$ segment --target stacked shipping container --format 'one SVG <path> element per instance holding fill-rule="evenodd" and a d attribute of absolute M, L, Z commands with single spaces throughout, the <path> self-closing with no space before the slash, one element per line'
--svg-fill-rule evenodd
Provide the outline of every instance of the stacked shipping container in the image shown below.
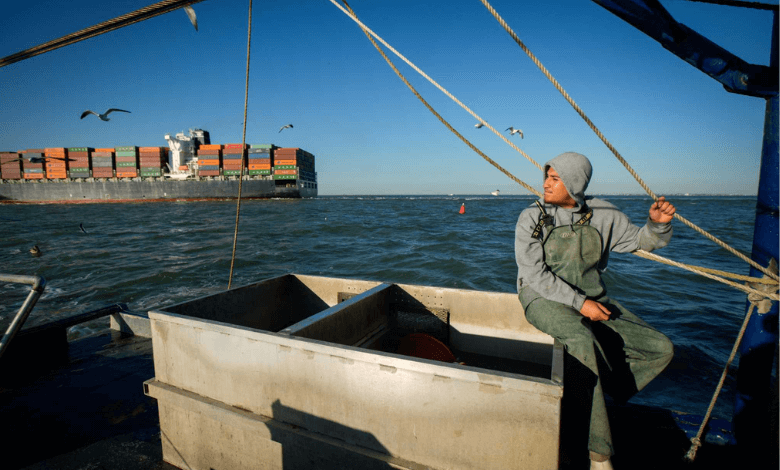
<path fill-rule="evenodd" d="M 147 147 L 126 146 L 122 147 L 93 149 L 85 147 L 33 149 L 17 152 L 0 152 L 0 161 L 5 162 L 23 157 L 23 161 L 4 164 L 0 170 L 0 178 L 6 179 L 81 178 L 110 178 L 159 177 L 164 176 L 168 159 L 168 149 L 164 147 Z M 197 147 L 198 176 L 237 176 L 243 173 L 250 176 L 271 176 L 275 180 L 303 180 L 316 183 L 316 174 L 314 170 L 314 155 L 299 148 L 278 148 L 272 144 L 234 144 L 216 145 L 205 144 Z M 45 163 L 29 163 L 31 157 L 49 157 Z M 178 170 L 186 170 L 186 166 Z"/>
<path fill-rule="evenodd" d="M 67 161 L 68 153 L 66 148 L 46 148 L 44 151 L 44 156 L 47 157 L 45 164 L 45 178 L 52 179 L 64 179 L 68 177 L 67 172 Z"/>
<path fill-rule="evenodd" d="M 22 152 L 25 159 L 22 162 L 23 179 L 44 179 L 44 167 L 43 163 L 30 163 L 29 158 L 43 158 L 45 153 L 45 149 L 29 149 Z"/>
<path fill-rule="evenodd" d="M 87 178 L 91 176 L 90 171 L 90 157 L 93 150 L 92 148 L 82 147 L 68 148 L 68 162 L 67 160 L 68 177 L 73 178 Z"/>
<path fill-rule="evenodd" d="M 302 179 L 310 181 L 315 181 L 314 165 L 314 155 L 306 151 L 299 148 L 279 148 L 274 150 L 273 167 L 273 177 L 275 180 L 296 179 Z"/>
<path fill-rule="evenodd" d="M 140 176 L 143 177 L 161 177 L 163 174 L 162 166 L 167 162 L 167 153 L 163 147 L 141 147 L 138 152 L 139 156 Z"/>
<path fill-rule="evenodd" d="M 248 175 L 270 175 L 272 170 L 272 153 L 275 147 L 273 144 L 252 144 L 248 150 L 247 158 L 248 156 Z"/>
<path fill-rule="evenodd" d="M 17 160 L 21 158 L 21 154 L 17 152 L 2 152 L 0 155 L 0 178 L 5 179 L 21 179 L 22 175 L 21 168 L 21 161 Z"/>
<path fill-rule="evenodd" d="M 242 172 L 242 167 L 246 168 L 244 164 L 244 154 L 247 146 L 244 144 L 225 144 L 223 152 L 222 161 L 223 175 L 228 176 L 239 176 Z"/>
<path fill-rule="evenodd" d="M 97 178 L 110 178 L 114 177 L 114 148 L 96 148 L 91 154 L 92 177 Z"/>
<path fill-rule="evenodd" d="M 198 176 L 219 176 L 222 156 L 222 145 L 212 144 L 205 145 L 200 145 L 197 150 L 198 162 Z"/>
<path fill-rule="evenodd" d="M 115 151 L 116 171 L 116 178 L 137 177 L 138 175 L 138 148 L 135 146 L 125 146 L 121 147 L 116 147 Z"/>

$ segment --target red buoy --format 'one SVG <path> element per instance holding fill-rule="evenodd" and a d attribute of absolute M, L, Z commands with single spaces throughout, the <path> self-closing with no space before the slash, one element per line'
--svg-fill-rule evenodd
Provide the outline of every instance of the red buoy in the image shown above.
<path fill-rule="evenodd" d="M 462 204 L 459 210 L 459 214 L 465 214 L 465 203 L 462 203 Z"/>

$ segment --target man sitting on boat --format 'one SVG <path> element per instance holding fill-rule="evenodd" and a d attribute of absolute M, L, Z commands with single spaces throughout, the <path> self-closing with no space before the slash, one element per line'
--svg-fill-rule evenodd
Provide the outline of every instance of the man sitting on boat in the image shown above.
<path fill-rule="evenodd" d="M 568 354 L 566 359 L 564 413 L 569 409 L 565 401 L 579 403 L 570 409 L 585 415 L 583 434 L 587 433 L 592 468 L 612 469 L 610 457 L 614 452 L 603 392 L 607 391 L 616 401 L 624 402 L 662 372 L 672 359 L 674 346 L 667 337 L 608 297 L 600 274 L 607 266 L 609 251 L 630 252 L 640 249 L 649 251 L 667 246 L 672 234 L 671 221 L 676 208 L 662 197 L 651 206 L 647 223 L 641 228 L 631 223 L 628 217 L 609 202 L 584 196 L 593 171 L 590 161 L 579 153 L 563 153 L 545 164 L 544 199 L 520 214 L 516 228 L 515 250 L 518 267 L 518 293 L 529 323 L 563 343 Z"/>

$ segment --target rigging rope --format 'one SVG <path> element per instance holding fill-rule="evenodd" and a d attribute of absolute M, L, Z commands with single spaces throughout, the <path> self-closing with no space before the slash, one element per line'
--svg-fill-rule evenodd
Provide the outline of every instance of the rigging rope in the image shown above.
<path fill-rule="evenodd" d="M 568 94 L 559 83 L 529 49 L 525 45 L 505 21 L 490 4 L 487 0 L 480 0 L 487 9 L 554 86 L 562 95 L 615 156 L 624 166 L 646 192 L 656 201 L 658 198 L 614 147 L 606 138 Z M 686 219 L 675 212 L 674 217 L 712 241 L 749 264 L 766 275 L 776 280 L 780 280 L 778 276 L 745 255 Z"/>
<path fill-rule="evenodd" d="M 539 192 L 518 179 L 484 154 L 459 133 L 442 117 L 437 113 L 406 79 L 372 38 L 373 35 L 398 56 L 404 60 L 423 76 L 428 77 L 420 70 L 358 20 L 354 12 L 345 0 L 341 0 L 349 10 L 348 12 L 336 4 L 343 12 L 349 16 L 359 25 L 368 38 L 395 72 L 415 95 L 446 127 L 483 158 L 513 180 L 520 184 L 536 196 L 541 197 Z M 638 250 L 632 254 L 669 265 L 679 267 L 728 285 L 737 289 L 751 294 L 764 296 L 778 300 L 776 295 L 763 292 L 729 281 L 718 276 L 729 277 L 761 284 L 778 285 L 777 281 L 769 279 L 744 276 L 723 271 L 680 263 L 642 250 Z M 440 87 L 439 87 L 456 102 L 461 103 Z M 465 106 L 461 105 L 470 112 Z"/>
<path fill-rule="evenodd" d="M 707 423 L 710 417 L 715 404 L 724 384 L 728 371 L 738 349 L 753 311 L 756 305 L 752 301 L 750 307 L 746 315 L 730 355 L 725 366 L 704 418 L 695 437 L 691 439 L 691 446 L 684 459 L 689 462 L 694 462 L 697 452 L 702 443 L 701 438 Z"/>
<path fill-rule="evenodd" d="M 165 0 L 93 26 L 8 56 L 0 59 L 0 68 L 20 61 L 93 37 L 175 10 L 190 5 L 200 2 L 204 0 Z"/>
<path fill-rule="evenodd" d="M 386 61 L 399 77 L 413 93 L 427 108 L 432 113 L 452 132 L 478 154 L 492 165 L 511 179 L 521 185 L 536 196 L 541 198 L 543 196 L 537 190 L 514 176 L 490 158 L 476 147 L 456 130 L 437 112 L 432 107 L 417 91 L 408 81 L 374 40 L 362 23 L 359 23 L 365 34 Z M 349 11 L 356 21 L 357 18 L 353 10 L 348 4 L 346 0 L 341 0 Z"/>
<path fill-rule="evenodd" d="M 246 66 L 245 93 L 244 116 L 242 136 L 242 162 L 240 166 L 238 195 L 237 195 L 236 218 L 230 270 L 228 286 L 228 290 L 231 289 L 237 242 L 242 189 L 244 161 L 246 157 L 246 130 L 247 118 L 248 96 L 249 78 L 250 58 L 251 42 L 252 20 L 252 0 L 249 0 L 248 21 L 247 55 Z"/>
<path fill-rule="evenodd" d="M 543 170 L 542 166 L 517 147 L 499 132 L 440 85 L 421 70 L 404 56 L 397 51 L 369 28 L 360 21 L 357 17 L 346 10 L 334 0 L 329 0 L 332 3 L 360 26 L 366 34 L 370 34 L 396 55 L 410 66 L 422 76 L 470 114 L 476 119 L 504 141 L 523 156 L 540 170 Z"/>

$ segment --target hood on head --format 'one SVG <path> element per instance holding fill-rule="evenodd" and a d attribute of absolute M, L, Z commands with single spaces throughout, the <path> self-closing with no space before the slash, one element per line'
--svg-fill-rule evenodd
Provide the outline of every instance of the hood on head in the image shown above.
<path fill-rule="evenodd" d="M 548 169 L 551 167 L 557 172 L 570 196 L 575 200 L 576 204 L 575 210 L 579 209 L 584 205 L 585 197 L 585 193 L 592 175 L 592 167 L 588 158 L 581 154 L 573 152 L 567 152 L 561 154 L 547 162 L 544 166 L 544 177 L 546 178 Z"/>

